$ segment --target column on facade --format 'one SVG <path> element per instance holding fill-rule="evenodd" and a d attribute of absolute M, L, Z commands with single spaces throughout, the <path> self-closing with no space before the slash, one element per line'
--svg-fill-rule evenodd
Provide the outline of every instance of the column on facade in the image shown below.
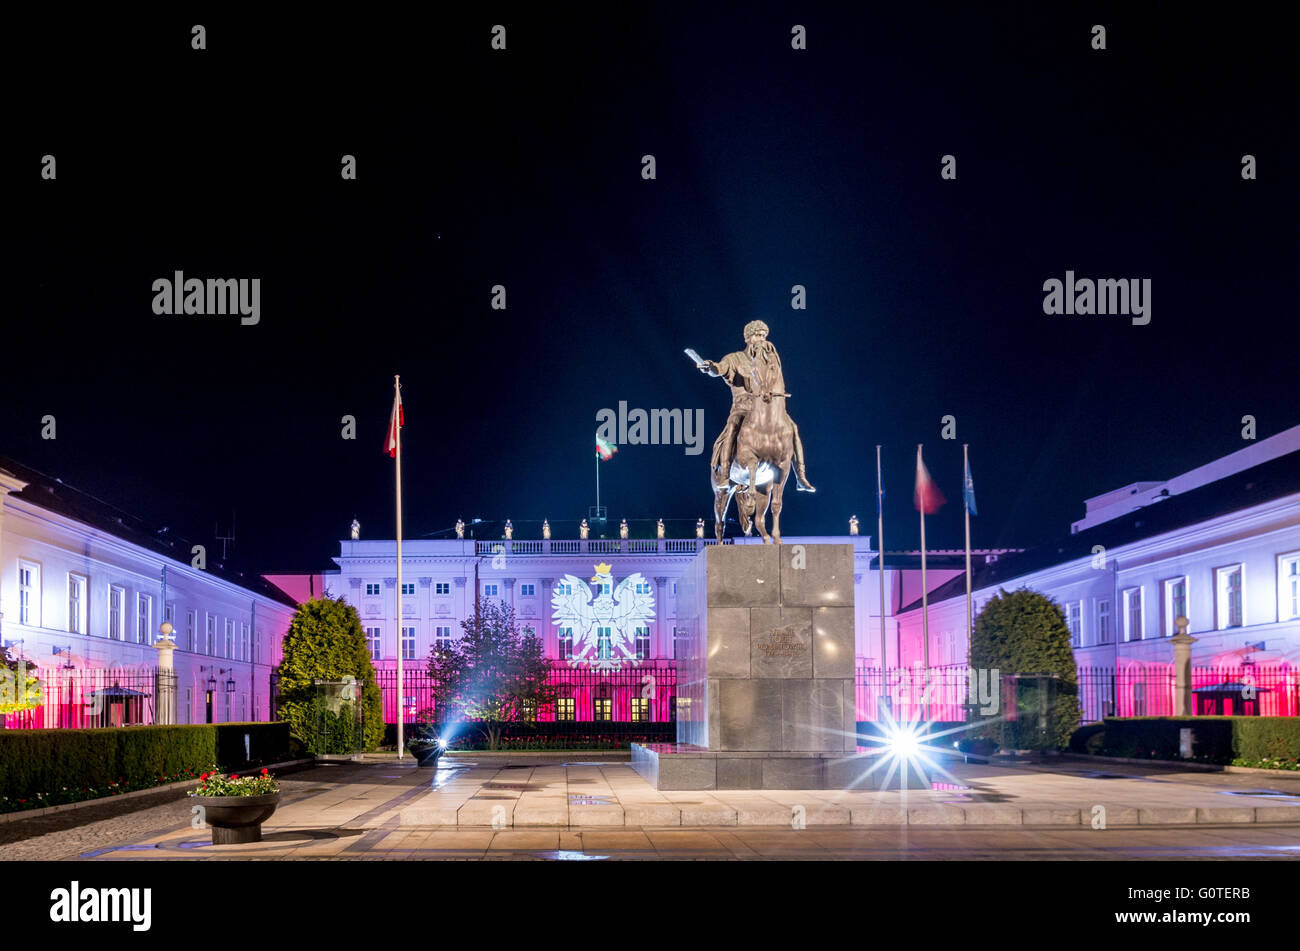
<path fill-rule="evenodd" d="M 502 583 L 508 593 L 508 598 L 507 602 L 511 611 L 515 611 L 515 604 L 514 589 L 517 578 L 502 578 Z"/>
<path fill-rule="evenodd" d="M 666 587 L 668 580 L 665 576 L 654 577 L 656 588 L 656 645 L 651 653 L 653 658 L 672 658 L 673 654 L 671 640 L 671 631 L 665 631 L 667 620 L 667 608 Z"/>
<path fill-rule="evenodd" d="M 396 592 L 396 577 L 390 577 L 383 580 L 385 590 L 384 601 L 385 606 L 384 613 L 387 618 L 396 618 L 397 622 L 395 631 L 387 636 L 396 636 L 396 648 L 399 652 L 401 648 L 401 632 L 402 620 L 400 592 Z M 381 656 L 390 657 L 397 657 L 396 653 L 388 654 L 384 647 L 381 647 Z M 392 627 L 387 623 L 384 627 Z"/>
<path fill-rule="evenodd" d="M 540 596 L 539 623 L 544 629 L 542 632 L 544 651 L 548 657 L 558 657 L 558 636 L 550 636 L 553 625 L 550 620 L 549 607 L 554 578 L 542 578 L 538 580 L 542 589 Z M 552 655 L 550 644 L 555 643 L 554 653 Z"/>
<path fill-rule="evenodd" d="M 417 616 L 424 621 L 429 641 L 427 645 L 428 649 L 432 648 L 433 629 L 435 621 L 435 609 L 433 593 L 433 577 L 420 577 L 418 583 Z M 417 633 L 416 658 L 424 657 L 429 650 L 421 650 Z"/>
<path fill-rule="evenodd" d="M 467 591 L 467 577 L 454 577 L 454 583 L 456 591 L 454 602 L 457 621 L 462 621 L 468 619 L 469 615 L 470 607 L 467 602 L 468 598 Z"/>

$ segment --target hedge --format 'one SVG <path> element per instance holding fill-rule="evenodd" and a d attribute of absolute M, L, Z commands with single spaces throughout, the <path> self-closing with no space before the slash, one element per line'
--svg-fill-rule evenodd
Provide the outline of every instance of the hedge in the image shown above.
<path fill-rule="evenodd" d="M 1225 765 L 1237 759 L 1261 760 L 1271 758 L 1300 759 L 1300 717 L 1282 717 L 1192 716 L 1188 717 L 1159 717 L 1107 718 L 1100 724 L 1089 724 L 1076 730 L 1071 738 L 1070 749 L 1075 752 L 1145 759 L 1180 760 L 1180 729 L 1193 728 L 1193 761 Z"/>
<path fill-rule="evenodd" d="M 215 763 L 227 769 L 236 770 L 287 758 L 289 745 L 287 724 L 275 723 L 216 724 L 80 729 L 0 730 L 0 796 L 15 798 L 90 788 L 138 789 L 157 785 L 161 779 L 208 768 Z M 250 756 L 245 756 L 244 735 L 248 735 Z"/>

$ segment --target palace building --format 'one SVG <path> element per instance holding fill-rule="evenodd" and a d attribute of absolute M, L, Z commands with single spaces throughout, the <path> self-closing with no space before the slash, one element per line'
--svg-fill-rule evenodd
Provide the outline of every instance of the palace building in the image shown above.
<path fill-rule="evenodd" d="M 7 728 L 109 726 L 155 722 L 157 640 L 163 623 L 171 624 L 175 644 L 177 723 L 265 720 L 271 719 L 271 671 L 279 661 L 280 644 L 297 604 L 293 599 L 258 576 L 228 571 L 207 551 L 205 568 L 196 568 L 192 546 L 161 526 L 152 526 L 89 495 L 19 463 L 0 458 L 0 636 L 9 656 L 39 678 L 40 707 L 0 717 Z"/>

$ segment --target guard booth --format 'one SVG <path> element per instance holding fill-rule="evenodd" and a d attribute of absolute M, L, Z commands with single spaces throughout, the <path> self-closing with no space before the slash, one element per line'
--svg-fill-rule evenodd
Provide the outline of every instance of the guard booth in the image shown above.
<path fill-rule="evenodd" d="M 364 718 L 361 683 L 350 676 L 338 681 L 313 680 L 314 694 L 308 712 L 305 745 L 308 752 L 314 755 L 349 755 L 362 752 L 364 748 Z"/>
<path fill-rule="evenodd" d="M 1017 749 L 1039 749 L 1052 744 L 1047 741 L 1049 730 L 1049 714 L 1059 693 L 1060 683 L 1058 674 L 1006 674 L 1001 677 L 1002 686 L 1001 711 L 1003 718 L 1002 731 L 1004 748 Z"/>
<path fill-rule="evenodd" d="M 1195 711 L 1197 715 L 1217 715 L 1260 716 L 1260 696 L 1271 689 L 1241 682 L 1225 682 L 1201 687 L 1194 690 L 1196 702 Z"/>

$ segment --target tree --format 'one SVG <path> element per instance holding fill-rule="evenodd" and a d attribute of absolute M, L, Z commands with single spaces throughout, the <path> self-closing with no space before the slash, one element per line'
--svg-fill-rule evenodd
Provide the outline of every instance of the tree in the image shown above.
<path fill-rule="evenodd" d="M 1078 725 L 1077 675 L 1070 632 L 1062 609 L 1048 597 L 1023 587 L 1011 594 L 1003 590 L 989 600 L 975 621 L 971 646 L 971 665 L 976 671 L 997 670 L 1002 679 L 1000 689 L 1003 694 L 997 716 L 1007 718 L 991 727 L 989 732 L 1006 748 L 1064 748 Z M 1009 675 L 1022 675 L 1020 680 L 1008 680 Z M 1046 712 L 1045 723 L 1040 721 L 1041 712 Z"/>
<path fill-rule="evenodd" d="M 279 668 L 279 718 L 291 724 L 291 732 L 313 752 L 346 752 L 342 747 L 376 749 L 384 734 L 381 696 L 358 611 L 343 598 L 324 597 L 304 602 L 295 613 L 283 642 L 283 656 Z M 357 701 L 355 688 L 324 696 L 315 681 L 338 683 L 350 677 L 358 681 L 361 696 Z M 361 704 L 363 734 L 358 745 L 355 729 L 357 702 Z"/>
<path fill-rule="evenodd" d="M 25 711 L 34 709 L 43 703 L 43 689 L 36 675 L 37 668 L 14 657 L 9 648 L 0 648 L 0 715 Z"/>
<path fill-rule="evenodd" d="M 513 608 L 494 600 L 484 600 L 475 616 L 462 622 L 463 636 L 449 647 L 432 649 L 428 668 L 433 682 L 434 715 L 439 723 L 446 724 L 458 720 L 485 720 L 492 724 L 533 718 L 538 708 L 555 701 L 555 690 L 549 681 L 550 661 L 544 656 L 542 641 L 531 628 L 518 628 Z M 495 749 L 501 730 L 488 726 L 489 745 Z"/>

